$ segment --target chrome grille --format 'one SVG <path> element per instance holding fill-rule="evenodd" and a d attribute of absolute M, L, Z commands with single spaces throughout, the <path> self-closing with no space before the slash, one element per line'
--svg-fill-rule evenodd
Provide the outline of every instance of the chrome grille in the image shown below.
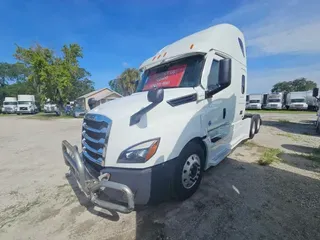
<path fill-rule="evenodd" d="M 82 144 L 83 156 L 85 159 L 100 165 L 104 165 L 105 158 L 110 130 L 111 126 L 111 120 L 103 115 L 95 114 L 86 114 L 83 121 L 82 130 Z"/>

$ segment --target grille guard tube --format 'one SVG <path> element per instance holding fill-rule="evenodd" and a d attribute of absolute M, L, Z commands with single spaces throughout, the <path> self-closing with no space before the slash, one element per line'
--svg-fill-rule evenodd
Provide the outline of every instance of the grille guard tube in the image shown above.
<path fill-rule="evenodd" d="M 64 140 L 62 142 L 62 149 L 64 160 L 66 165 L 70 167 L 71 172 L 74 176 L 79 185 L 80 185 L 81 189 L 90 200 L 93 204 L 108 210 L 112 210 L 123 213 L 131 213 L 134 209 L 134 196 L 130 188 L 123 184 L 106 180 L 106 179 L 99 180 L 91 176 L 84 164 L 76 147 L 71 145 L 68 141 Z M 123 192 L 127 200 L 127 207 L 122 205 L 113 203 L 99 198 L 98 192 L 102 189 L 104 190 L 109 188 Z"/>

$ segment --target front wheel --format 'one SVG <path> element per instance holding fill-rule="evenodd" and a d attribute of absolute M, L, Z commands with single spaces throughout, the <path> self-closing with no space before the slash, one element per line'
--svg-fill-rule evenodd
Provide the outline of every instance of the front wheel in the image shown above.
<path fill-rule="evenodd" d="M 189 142 L 184 148 L 177 159 L 178 163 L 176 167 L 175 173 L 174 186 L 175 196 L 180 200 L 184 200 L 189 198 L 195 193 L 199 186 L 201 182 L 203 169 L 204 159 L 204 152 L 202 148 L 198 143 L 194 142 Z"/>

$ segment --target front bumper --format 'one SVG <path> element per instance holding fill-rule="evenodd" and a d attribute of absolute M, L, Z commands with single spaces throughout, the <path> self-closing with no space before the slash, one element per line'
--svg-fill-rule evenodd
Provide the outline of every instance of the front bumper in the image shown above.
<path fill-rule="evenodd" d="M 298 110 L 307 110 L 308 108 L 308 106 L 307 105 L 299 106 L 295 105 L 291 105 L 290 104 L 289 109 Z"/>
<path fill-rule="evenodd" d="M 119 212 L 125 213 L 129 213 L 134 210 L 134 196 L 130 188 L 123 184 L 116 182 L 109 181 L 109 180 L 104 178 L 107 174 L 103 174 L 98 177 L 95 177 L 94 170 L 84 163 L 83 159 L 81 158 L 77 148 L 73 146 L 68 142 L 65 139 L 62 143 L 62 149 L 64 160 L 67 166 L 69 166 L 72 174 L 75 178 L 80 188 L 86 196 L 93 204 L 105 209 L 113 210 Z M 106 200 L 99 198 L 101 192 L 109 189 L 122 192 L 126 200 L 127 206 L 119 204 Z"/>
<path fill-rule="evenodd" d="M 172 197 L 173 189 L 173 182 L 175 174 L 176 165 L 178 162 L 176 158 L 151 167 L 142 169 L 118 168 L 103 167 L 90 161 L 86 162 L 76 148 L 68 142 L 64 140 L 62 143 L 62 151 L 66 165 L 70 167 L 71 172 L 77 181 L 81 189 L 92 203 L 103 208 L 113 210 L 124 213 L 128 213 L 134 210 L 134 205 L 145 205 L 159 203 L 163 201 L 168 200 Z M 108 196 L 108 202 L 98 197 L 102 192 Z M 103 177 L 109 175 L 109 180 Z"/>

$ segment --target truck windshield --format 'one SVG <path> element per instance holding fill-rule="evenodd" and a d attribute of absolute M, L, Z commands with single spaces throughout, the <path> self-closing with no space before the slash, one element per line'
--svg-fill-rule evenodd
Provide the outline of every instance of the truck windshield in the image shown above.
<path fill-rule="evenodd" d="M 175 61 L 160 65 L 145 71 L 142 76 L 141 80 L 138 85 L 137 92 L 147 91 L 153 88 L 170 88 L 193 87 L 197 86 L 200 82 L 202 67 L 203 69 L 204 58 L 202 55 L 198 55 L 180 59 Z"/>
<path fill-rule="evenodd" d="M 23 105 L 29 104 L 30 102 L 30 104 L 33 102 L 29 101 L 18 101 L 18 104 Z"/>
<path fill-rule="evenodd" d="M 292 99 L 291 102 L 294 103 L 300 103 L 305 102 L 305 99 Z"/>
<path fill-rule="evenodd" d="M 4 102 L 3 105 L 17 105 L 17 102 Z"/>
<path fill-rule="evenodd" d="M 280 99 L 269 99 L 268 102 L 274 103 L 279 102 L 280 102 Z"/>
<path fill-rule="evenodd" d="M 248 102 L 253 103 L 260 103 L 260 100 L 251 100 Z"/>

